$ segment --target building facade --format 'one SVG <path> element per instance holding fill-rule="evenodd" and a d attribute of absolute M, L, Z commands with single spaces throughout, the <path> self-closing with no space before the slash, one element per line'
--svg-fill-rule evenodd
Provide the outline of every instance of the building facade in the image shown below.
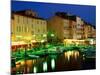
<path fill-rule="evenodd" d="M 85 21 L 79 17 L 74 15 L 70 15 L 66 13 L 62 12 L 57 12 L 48 22 L 48 31 L 52 31 L 52 33 L 54 33 L 57 38 L 63 41 L 63 40 L 67 39 L 71 39 L 80 40 L 87 39 L 89 37 L 95 37 L 95 32 L 96 34 L 95 30 L 96 29 L 92 26 L 88 24 L 85 24 Z"/>
<path fill-rule="evenodd" d="M 81 35 L 81 31 L 77 28 L 79 28 L 77 25 L 77 24 L 81 25 L 79 19 L 77 23 L 76 21 L 76 16 L 68 15 L 66 13 L 60 12 L 58 12 L 54 15 L 56 16 L 54 16 L 49 20 L 48 25 L 48 30 L 53 31 L 53 32 L 59 39 L 63 41 L 65 39 L 77 39 L 82 37 L 78 36 L 79 31 Z"/>
<path fill-rule="evenodd" d="M 12 42 L 14 42 L 23 41 L 27 43 L 36 42 L 42 42 L 40 41 L 45 42 L 47 41 L 47 21 L 45 19 L 41 18 L 38 17 L 36 12 L 34 12 L 31 10 L 25 10 L 23 11 L 18 11 L 14 13 L 12 13 L 13 15 L 12 14 L 11 25 L 11 30 Z"/>
<path fill-rule="evenodd" d="M 85 36 L 85 38 L 96 38 L 96 31 L 95 27 L 88 23 L 84 23 L 85 25 L 84 24 L 85 28 L 84 30 Z"/>

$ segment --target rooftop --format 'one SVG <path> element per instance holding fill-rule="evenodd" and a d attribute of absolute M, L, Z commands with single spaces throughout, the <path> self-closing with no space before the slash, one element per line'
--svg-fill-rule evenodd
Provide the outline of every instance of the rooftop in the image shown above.
<path fill-rule="evenodd" d="M 28 9 L 28 10 L 16 11 L 12 11 L 11 14 L 13 20 L 14 17 L 13 16 L 14 14 L 24 16 L 31 18 L 40 19 L 45 20 L 45 19 L 38 17 L 37 13 L 33 11 Z"/>

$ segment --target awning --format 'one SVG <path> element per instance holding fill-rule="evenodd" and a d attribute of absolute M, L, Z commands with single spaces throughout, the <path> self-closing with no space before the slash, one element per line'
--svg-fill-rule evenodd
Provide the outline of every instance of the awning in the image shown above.
<path fill-rule="evenodd" d="M 16 42 L 12 42 L 11 44 L 12 46 L 19 45 L 26 45 L 27 43 L 23 41 L 20 41 Z"/>

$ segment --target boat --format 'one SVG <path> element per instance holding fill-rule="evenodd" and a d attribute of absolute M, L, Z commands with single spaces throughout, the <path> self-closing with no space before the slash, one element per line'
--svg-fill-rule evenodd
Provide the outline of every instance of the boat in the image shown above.
<path fill-rule="evenodd" d="M 31 55 L 28 55 L 28 57 L 33 58 L 39 58 L 39 56 L 33 55 L 29 54 Z"/>

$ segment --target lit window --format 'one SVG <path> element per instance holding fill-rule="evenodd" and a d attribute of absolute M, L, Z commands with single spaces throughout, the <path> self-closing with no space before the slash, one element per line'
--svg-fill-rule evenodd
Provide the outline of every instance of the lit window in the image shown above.
<path fill-rule="evenodd" d="M 44 20 L 44 25 L 46 23 Z"/>

